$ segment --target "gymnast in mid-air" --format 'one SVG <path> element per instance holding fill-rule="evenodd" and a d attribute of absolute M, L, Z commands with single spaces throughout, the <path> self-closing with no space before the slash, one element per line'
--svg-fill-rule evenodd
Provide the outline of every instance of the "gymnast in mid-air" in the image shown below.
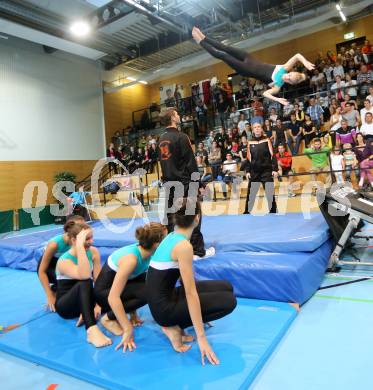
<path fill-rule="evenodd" d="M 305 81 L 307 77 L 304 73 L 291 71 L 297 62 L 301 62 L 308 70 L 312 70 L 316 67 L 301 54 L 296 54 L 283 65 L 275 65 L 262 62 L 255 58 L 249 53 L 240 49 L 225 45 L 206 36 L 195 26 L 192 31 L 192 35 L 197 44 L 199 44 L 208 52 L 213 56 L 223 61 L 242 76 L 255 78 L 269 85 L 269 89 L 263 93 L 264 97 L 278 102 L 284 105 L 289 104 L 286 99 L 274 96 L 280 92 L 282 86 L 286 83 L 294 85 Z"/>

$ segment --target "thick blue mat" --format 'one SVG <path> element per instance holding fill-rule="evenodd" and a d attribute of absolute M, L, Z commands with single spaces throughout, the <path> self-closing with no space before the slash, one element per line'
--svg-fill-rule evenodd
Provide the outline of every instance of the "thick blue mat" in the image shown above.
<path fill-rule="evenodd" d="M 120 341 L 119 337 L 115 337 L 113 346 L 97 350 L 85 341 L 85 330 L 74 326 L 75 322 L 63 320 L 55 314 L 46 315 L 0 337 L 0 350 L 65 373 L 108 389 L 147 389 L 220 390 L 247 389 L 289 327 L 296 315 L 295 310 L 285 303 L 268 302 L 239 299 L 238 306 L 232 314 L 214 323 L 214 327 L 207 330 L 208 339 L 222 362 L 219 366 L 201 365 L 198 347 L 195 343 L 190 351 L 184 354 L 174 352 L 157 325 L 153 322 L 147 308 L 141 310 L 141 315 L 146 321 L 142 327 L 135 330 L 135 339 L 138 349 L 132 353 L 114 352 L 114 346 Z"/>
<path fill-rule="evenodd" d="M 221 252 L 210 258 L 194 262 L 195 275 L 197 279 L 224 279 L 230 281 L 234 287 L 236 296 L 250 298 L 288 302 L 294 302 L 302 304 L 311 297 L 321 284 L 328 264 L 328 260 L 332 251 L 332 244 L 330 239 L 313 252 L 274 253 L 260 252 Z"/>
<path fill-rule="evenodd" d="M 0 267 L 0 326 L 6 327 L 13 325 L 20 325 L 25 324 L 47 314 L 44 305 L 46 301 L 44 293 L 37 276 L 35 272 L 16 270 Z"/>

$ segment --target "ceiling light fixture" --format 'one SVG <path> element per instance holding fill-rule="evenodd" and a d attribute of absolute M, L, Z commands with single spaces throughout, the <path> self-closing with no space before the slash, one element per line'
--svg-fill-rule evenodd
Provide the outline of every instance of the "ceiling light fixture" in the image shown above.
<path fill-rule="evenodd" d="M 146 85 L 148 84 L 148 82 L 144 80 L 140 80 L 139 83 Z"/>
<path fill-rule="evenodd" d="M 137 79 L 129 76 L 126 78 L 131 81 L 137 81 Z"/>
<path fill-rule="evenodd" d="M 77 21 L 73 23 L 70 28 L 71 33 L 75 35 L 75 36 L 82 37 L 87 36 L 91 31 L 91 27 L 89 23 L 85 21 Z"/>

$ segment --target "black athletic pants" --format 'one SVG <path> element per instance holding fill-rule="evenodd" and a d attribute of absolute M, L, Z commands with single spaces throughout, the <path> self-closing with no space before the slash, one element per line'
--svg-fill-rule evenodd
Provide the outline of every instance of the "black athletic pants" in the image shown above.
<path fill-rule="evenodd" d="M 206 255 L 205 245 L 203 236 L 201 232 L 202 214 L 201 212 L 198 226 L 195 227 L 192 233 L 191 237 L 190 242 L 193 247 L 194 255 L 202 257 Z M 174 220 L 174 213 L 167 213 L 167 221 L 168 219 L 167 227 L 168 233 L 173 232 L 175 227 Z M 170 209 L 174 204 L 174 193 L 175 188 L 171 186 L 168 201 L 168 208 Z M 188 192 L 187 185 L 185 189 L 184 196 L 186 197 Z"/>
<path fill-rule="evenodd" d="M 248 52 L 231 46 L 227 46 L 206 36 L 206 38 L 200 42 L 201 46 L 214 57 L 223 61 L 231 67 L 238 73 L 243 76 L 256 78 L 268 84 L 272 82 L 272 75 L 275 68 L 275 65 L 260 62 Z"/>
<path fill-rule="evenodd" d="M 196 285 L 201 307 L 202 319 L 204 323 L 216 320 L 230 314 L 235 308 L 237 303 L 233 291 L 233 287 L 229 282 L 221 280 L 211 280 L 207 281 L 197 281 Z M 161 318 L 160 325 L 168 327 L 177 325 L 184 329 L 192 325 L 192 321 L 190 316 L 184 286 L 176 287 L 172 299 L 170 310 L 168 310 L 167 318 Z M 156 308 L 152 307 L 152 313 L 154 317 L 159 319 L 163 315 L 161 314 L 153 313 Z"/>
<path fill-rule="evenodd" d="M 94 313 L 95 302 L 92 279 L 80 280 L 60 279 L 57 284 L 56 305 L 56 311 L 63 319 L 69 319 L 78 318 L 82 314 L 86 329 L 96 324 Z"/>
<path fill-rule="evenodd" d="M 56 279 L 56 275 L 55 270 L 56 270 L 56 266 L 58 259 L 57 257 L 52 257 L 52 258 L 46 271 L 47 276 L 50 284 L 51 286 L 52 291 L 56 291 L 56 283 L 57 283 Z M 37 272 L 39 275 L 39 270 L 42 258 L 43 257 L 41 257 L 38 263 L 37 268 Z"/>
<path fill-rule="evenodd" d="M 244 214 L 250 214 L 255 204 L 255 199 L 259 190 L 261 184 L 264 189 L 269 211 L 271 213 L 277 213 L 277 205 L 275 200 L 274 187 L 273 177 L 266 176 L 265 177 L 250 179 L 248 183 L 247 195 L 245 203 L 245 209 Z"/>
<path fill-rule="evenodd" d="M 144 273 L 133 279 L 128 280 L 124 289 L 120 297 L 123 304 L 124 309 L 128 314 L 147 304 L 145 282 L 146 273 Z M 106 263 L 103 267 L 96 281 L 94 290 L 96 299 L 102 310 L 102 314 L 107 313 L 109 320 L 117 320 L 108 302 L 108 298 L 112 284 L 116 274 Z"/>

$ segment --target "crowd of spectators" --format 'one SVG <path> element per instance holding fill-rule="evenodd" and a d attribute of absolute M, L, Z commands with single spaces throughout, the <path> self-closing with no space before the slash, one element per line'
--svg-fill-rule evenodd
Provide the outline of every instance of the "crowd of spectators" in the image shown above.
<path fill-rule="evenodd" d="M 275 102 L 263 99 L 261 94 L 268 87 L 258 80 L 242 79 L 237 92 L 233 96 L 226 87 L 219 89 L 219 84 L 215 86 L 214 99 L 209 107 L 197 96 L 193 112 L 183 116 L 183 122 L 194 121 L 201 141 L 196 143 L 196 157 L 203 183 L 217 179 L 228 185 L 232 184 L 237 173 L 245 170 L 248 143 L 253 137 L 251 129 L 253 124 L 258 122 L 262 124 L 265 134 L 272 142 L 279 164 L 280 174 L 287 175 L 292 172 L 292 157 L 302 153 L 308 155 L 312 164 L 311 171 L 328 171 L 331 167 L 338 182 L 350 179 L 353 171 L 360 187 L 364 187 L 366 178 L 373 187 L 373 178 L 370 170 L 373 166 L 373 156 L 371 143 L 373 139 L 373 75 L 371 61 L 373 51 L 368 40 L 362 48 L 353 43 L 350 47 L 341 47 L 337 56 L 329 50 L 325 56 L 320 52 L 315 60 L 316 67 L 303 88 L 308 94 L 292 98 L 294 91 L 287 91 L 289 104 L 283 107 Z M 130 172 L 141 166 L 152 173 L 158 156 L 155 136 L 138 138 L 137 145 L 126 152 L 123 148 L 116 152 L 109 149 L 108 156 L 117 157 Z M 210 130 L 212 121 L 217 125 L 214 131 Z M 325 175 L 327 184 L 330 185 L 330 175 Z"/>

